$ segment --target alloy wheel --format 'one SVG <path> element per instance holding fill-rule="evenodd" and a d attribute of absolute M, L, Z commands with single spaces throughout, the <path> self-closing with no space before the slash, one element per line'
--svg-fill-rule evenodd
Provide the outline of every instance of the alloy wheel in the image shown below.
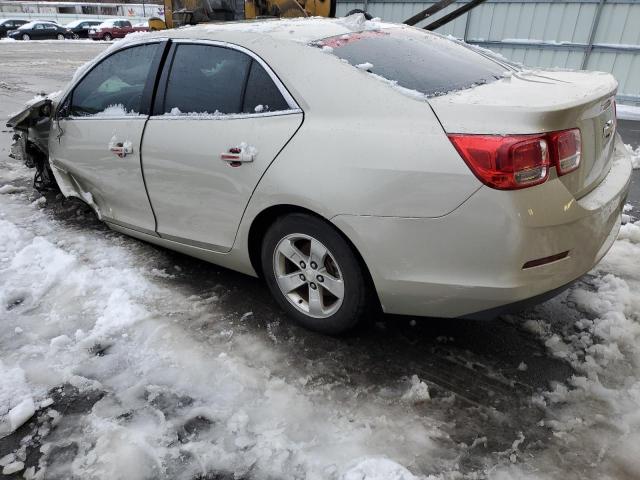
<path fill-rule="evenodd" d="M 26 41 L 30 40 L 30 36 L 27 34 L 23 34 L 22 36 L 22 40 Z"/>
<path fill-rule="evenodd" d="M 60 34 L 58 34 L 57 37 L 58 40 L 63 40 L 65 39 L 64 35 Z"/>
<path fill-rule="evenodd" d="M 329 317 L 337 311 L 343 303 L 345 292 L 342 272 L 334 256 L 320 241 L 306 234 L 296 233 L 285 236 L 279 241 L 274 251 L 273 265 L 276 282 L 281 292 L 294 307 L 303 314 L 316 318 L 324 318 Z"/>

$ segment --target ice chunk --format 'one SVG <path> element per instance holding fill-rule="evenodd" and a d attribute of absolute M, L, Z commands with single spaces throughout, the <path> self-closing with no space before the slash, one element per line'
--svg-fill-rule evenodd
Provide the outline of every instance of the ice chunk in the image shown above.
<path fill-rule="evenodd" d="M 19 472 L 24 469 L 24 464 L 25 463 L 17 461 L 19 462 L 15 462 L 11 463 L 4 467 L 2 471 L 3 475 L 10 475 Z"/>
<path fill-rule="evenodd" d="M 421 381 L 417 375 L 413 375 L 411 378 L 411 386 L 408 391 L 403 394 L 402 400 L 414 403 L 424 402 L 430 400 L 430 397 L 428 385 L 425 382 Z"/>
<path fill-rule="evenodd" d="M 369 69 L 373 68 L 373 64 L 369 62 L 365 62 L 360 64 L 355 65 L 356 67 L 357 68 L 363 70 L 371 70 Z"/>
<path fill-rule="evenodd" d="M 8 414 L 8 418 L 10 427 L 12 432 L 16 430 L 30 419 L 34 415 L 36 410 L 34 402 L 32 398 L 27 398 L 10 410 Z"/>
<path fill-rule="evenodd" d="M 22 192 L 26 190 L 26 188 L 25 187 L 10 185 L 12 184 L 8 184 L 1 187 L 0 188 L 0 194 L 10 194 Z"/>
<path fill-rule="evenodd" d="M 417 477 L 413 475 L 410 471 L 392 460 L 385 458 L 367 458 L 360 461 L 354 466 L 350 468 L 341 476 L 341 480 L 417 480 Z"/>

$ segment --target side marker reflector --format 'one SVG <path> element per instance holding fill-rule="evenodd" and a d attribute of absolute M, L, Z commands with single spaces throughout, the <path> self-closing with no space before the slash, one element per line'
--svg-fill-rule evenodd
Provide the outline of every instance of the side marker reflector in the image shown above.
<path fill-rule="evenodd" d="M 566 251 L 561 253 L 554 255 L 533 260 L 527 262 L 523 265 L 522 269 L 526 269 L 535 267 L 543 265 L 557 261 L 563 259 L 567 257 L 570 251 Z"/>

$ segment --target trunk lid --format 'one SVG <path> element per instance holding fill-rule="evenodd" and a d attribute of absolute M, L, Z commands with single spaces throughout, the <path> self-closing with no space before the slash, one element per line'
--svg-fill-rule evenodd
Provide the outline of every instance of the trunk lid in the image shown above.
<path fill-rule="evenodd" d="M 468 89 L 430 98 L 429 103 L 447 133 L 485 134 L 522 134 L 541 133 L 576 128 L 580 128 L 582 143 L 581 165 L 577 170 L 559 178 L 576 198 L 582 197 L 598 185 L 608 172 L 611 163 L 615 134 L 615 109 L 614 100 L 618 84 L 612 75 L 600 72 L 570 71 L 523 71 L 514 72 L 498 81 Z"/>

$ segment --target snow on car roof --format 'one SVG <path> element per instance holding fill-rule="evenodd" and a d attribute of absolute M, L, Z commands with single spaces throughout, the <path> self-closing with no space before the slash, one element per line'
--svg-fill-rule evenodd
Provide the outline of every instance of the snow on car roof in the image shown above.
<path fill-rule="evenodd" d="M 116 18 L 114 19 L 110 19 L 103 21 L 101 25 L 111 25 L 115 23 L 116 22 L 125 21 L 129 21 L 128 19 L 122 18 Z"/>
<path fill-rule="evenodd" d="M 366 20 L 363 14 L 355 14 L 347 17 L 337 18 L 314 17 L 306 18 L 289 18 L 261 20 L 253 20 L 208 24 L 204 24 L 176 29 L 171 31 L 159 31 L 157 36 L 176 38 L 219 39 L 228 34 L 254 34 L 266 35 L 281 40 L 288 40 L 300 43 L 307 43 L 327 37 L 345 34 L 357 31 L 398 27 L 399 25 L 380 21 L 380 19 Z"/>

